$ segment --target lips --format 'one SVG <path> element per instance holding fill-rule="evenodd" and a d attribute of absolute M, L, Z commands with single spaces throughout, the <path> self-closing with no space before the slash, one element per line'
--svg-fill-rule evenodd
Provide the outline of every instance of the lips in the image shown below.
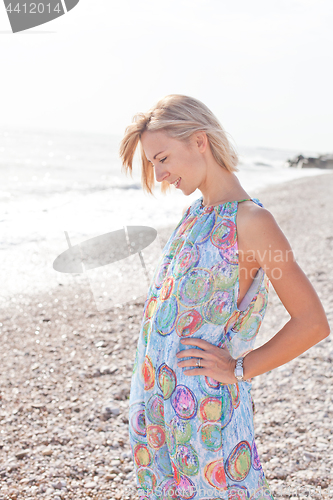
<path fill-rule="evenodd" d="M 180 182 L 181 178 L 180 176 L 176 181 L 172 183 L 176 188 L 177 188 Z"/>

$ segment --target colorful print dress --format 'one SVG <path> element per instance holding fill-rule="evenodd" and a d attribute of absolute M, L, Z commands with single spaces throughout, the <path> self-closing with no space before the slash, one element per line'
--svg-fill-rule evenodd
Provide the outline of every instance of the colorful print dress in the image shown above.
<path fill-rule="evenodd" d="M 237 307 L 239 292 L 236 217 L 238 205 L 243 200 L 228 202 L 216 206 L 202 207 L 202 197 L 193 202 L 184 214 L 165 246 L 151 282 L 145 302 L 131 385 L 129 416 L 130 439 L 140 500 L 159 500 L 163 499 L 196 500 L 273 500 L 256 448 L 253 419 L 254 406 L 251 395 L 251 380 L 227 385 L 205 376 L 185 376 L 183 367 L 177 367 L 176 352 L 192 347 L 180 344 L 181 337 L 194 337 L 201 338 L 219 347 L 226 346 L 234 359 L 252 351 L 267 305 L 269 280 L 261 267 L 241 304 Z M 251 198 L 253 202 L 263 207 L 258 198 Z"/>

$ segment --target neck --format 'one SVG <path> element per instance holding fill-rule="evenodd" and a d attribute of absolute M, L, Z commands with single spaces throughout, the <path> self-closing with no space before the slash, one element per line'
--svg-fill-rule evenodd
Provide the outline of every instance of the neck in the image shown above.
<path fill-rule="evenodd" d="M 210 170 L 209 175 L 207 174 L 204 185 L 199 187 L 199 188 L 203 195 L 202 206 L 211 206 L 249 197 L 248 193 L 244 190 L 235 174 L 228 171 L 219 165 L 218 166 L 218 170 L 214 169 L 214 171 Z"/>

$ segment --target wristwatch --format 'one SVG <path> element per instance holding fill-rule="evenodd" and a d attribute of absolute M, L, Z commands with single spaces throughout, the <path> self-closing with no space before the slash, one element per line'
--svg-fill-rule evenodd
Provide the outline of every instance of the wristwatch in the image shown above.
<path fill-rule="evenodd" d="M 238 381 L 244 381 L 243 374 L 243 363 L 244 357 L 241 357 L 237 359 L 235 368 L 234 373 L 235 376 Z"/>

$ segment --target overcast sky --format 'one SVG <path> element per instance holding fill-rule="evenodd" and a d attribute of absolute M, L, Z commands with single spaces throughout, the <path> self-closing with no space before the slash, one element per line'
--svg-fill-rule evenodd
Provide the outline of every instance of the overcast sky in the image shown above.
<path fill-rule="evenodd" d="M 53 21 L 25 32 L 12 34 L 4 6 L 0 4 L 1 92 L 0 127 L 30 127 L 48 130 L 96 132 L 122 134 L 136 112 L 145 111 L 160 98 L 171 93 L 186 94 L 202 100 L 216 115 L 237 145 L 310 150 L 321 152 L 333 151 L 333 106 L 332 102 L 333 74 L 333 0 L 134 0 L 80 0 L 79 4 L 67 14 Z"/>

